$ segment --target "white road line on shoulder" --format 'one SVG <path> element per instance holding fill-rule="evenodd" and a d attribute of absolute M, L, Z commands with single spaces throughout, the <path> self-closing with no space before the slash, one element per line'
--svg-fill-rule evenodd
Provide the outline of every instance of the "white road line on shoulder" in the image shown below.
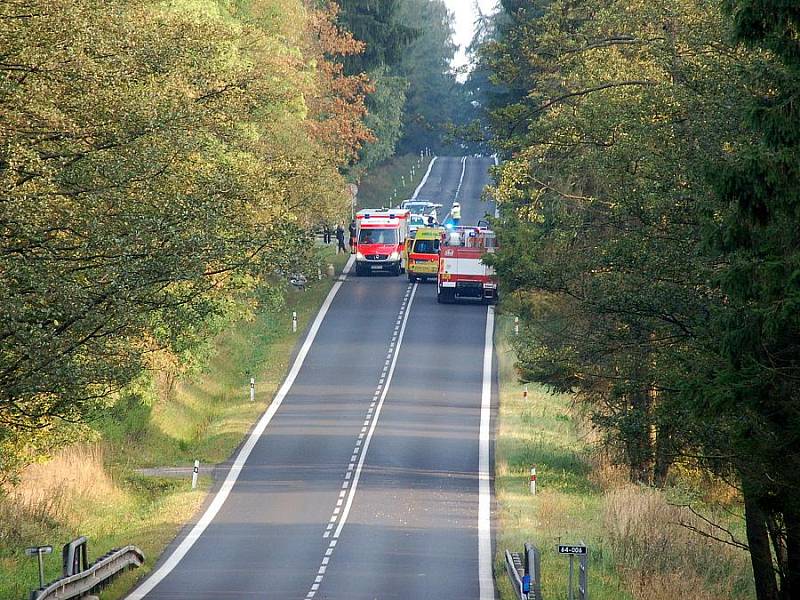
<path fill-rule="evenodd" d="M 467 156 L 464 156 L 461 161 L 462 165 L 462 169 L 459 181 L 456 192 L 454 198 L 454 202 L 458 200 L 463 183 L 464 177 L 465 177 Z"/>
<path fill-rule="evenodd" d="M 467 157 L 465 156 L 461 158 L 462 169 L 458 185 L 452 202 L 455 203 L 458 199 L 465 175 Z M 452 206 L 451 209 L 444 217 L 441 221 L 441 223 L 445 223 L 450 216 L 452 211 Z"/>
<path fill-rule="evenodd" d="M 430 162 L 427 170 L 423 178 L 413 194 L 411 199 L 416 199 L 423 186 L 424 186 L 438 157 L 434 156 Z"/>
<path fill-rule="evenodd" d="M 271 403 L 249 435 L 237 456 L 226 478 L 209 506 L 188 534 L 162 565 L 128 596 L 126 600 L 142 600 L 168 575 L 173 571 L 200 537 L 219 512 L 230 494 L 249 456 L 293 385 L 302 367 L 325 317 L 335 297 L 350 271 L 354 262 L 354 256 L 350 255 L 340 278 L 332 287 L 318 313 L 284 382 Z"/>
<path fill-rule="evenodd" d="M 497 202 L 497 200 L 495 200 L 495 209 L 494 214 L 495 218 L 499 218 L 500 217 L 499 206 Z M 494 162 L 495 166 L 499 166 L 499 158 L 497 154 L 494 154 L 493 159 L 494 157 Z"/>
<path fill-rule="evenodd" d="M 492 390 L 493 358 L 494 307 L 490 306 L 487 311 L 483 367 L 483 377 L 480 426 L 479 459 L 478 559 L 479 565 L 479 594 L 480 600 L 493 600 L 495 596 L 492 572 L 491 519 L 490 455 L 490 430 Z"/>

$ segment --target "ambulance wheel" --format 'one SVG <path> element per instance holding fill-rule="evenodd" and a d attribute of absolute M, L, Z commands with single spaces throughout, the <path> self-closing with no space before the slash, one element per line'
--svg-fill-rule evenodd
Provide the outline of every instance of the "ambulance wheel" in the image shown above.
<path fill-rule="evenodd" d="M 395 276 L 400 276 L 400 275 L 403 271 L 399 263 L 393 267 L 392 271 L 392 275 Z"/>
<path fill-rule="evenodd" d="M 366 269 L 365 269 L 358 263 L 356 263 L 356 266 L 355 270 L 356 276 L 361 277 L 366 275 Z"/>
<path fill-rule="evenodd" d="M 407 273 L 407 277 L 409 282 L 413 282 L 412 283 L 417 281 L 417 277 L 411 274 L 412 273 Z"/>

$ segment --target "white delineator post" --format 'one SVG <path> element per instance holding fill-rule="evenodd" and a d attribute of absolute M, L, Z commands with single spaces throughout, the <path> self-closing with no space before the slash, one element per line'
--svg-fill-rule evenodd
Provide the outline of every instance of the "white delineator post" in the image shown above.
<path fill-rule="evenodd" d="M 527 383 L 524 387 L 523 394 L 523 399 L 526 400 L 527 400 L 528 396 L 528 388 Z"/>
<path fill-rule="evenodd" d="M 294 334 L 297 330 L 297 315 L 296 311 L 293 311 L 292 316 L 292 331 Z"/>
<path fill-rule="evenodd" d="M 255 398 L 255 378 L 251 376 L 250 381 L 250 401 L 253 402 Z"/>
<path fill-rule="evenodd" d="M 192 478 L 192 489 L 196 489 L 199 471 L 199 460 L 195 460 L 194 463 Z"/>
<path fill-rule="evenodd" d="M 537 480 L 536 467 L 532 466 L 530 470 L 530 491 L 532 495 L 536 495 L 536 486 Z"/>
<path fill-rule="evenodd" d="M 515 324 L 514 329 L 515 335 L 518 335 L 519 333 L 519 317 L 515 317 Z"/>

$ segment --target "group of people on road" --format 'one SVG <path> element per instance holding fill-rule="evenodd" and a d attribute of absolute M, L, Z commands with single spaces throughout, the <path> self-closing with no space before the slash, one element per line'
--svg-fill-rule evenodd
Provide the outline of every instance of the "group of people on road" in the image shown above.
<path fill-rule="evenodd" d="M 343 223 L 339 222 L 334 231 L 335 236 L 337 240 L 337 255 L 341 253 L 347 253 L 348 250 L 345 244 L 345 231 Z M 355 252 L 356 225 L 354 220 L 352 220 L 349 225 L 349 252 L 351 253 Z M 323 226 L 323 243 L 327 245 L 331 243 L 332 239 L 332 231 L 330 226 L 326 223 Z"/>

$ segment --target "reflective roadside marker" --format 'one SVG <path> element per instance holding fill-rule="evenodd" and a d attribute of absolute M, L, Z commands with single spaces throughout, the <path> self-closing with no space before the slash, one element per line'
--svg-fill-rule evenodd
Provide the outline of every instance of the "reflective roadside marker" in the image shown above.
<path fill-rule="evenodd" d="M 515 317 L 515 324 L 514 329 L 515 335 L 518 335 L 519 333 L 519 317 Z"/>
<path fill-rule="evenodd" d="M 250 401 L 253 402 L 255 398 L 255 378 L 251 376 L 250 381 Z"/>
<path fill-rule="evenodd" d="M 292 316 L 292 331 L 293 333 L 297 331 L 297 315 L 296 311 L 293 311 Z"/>
<path fill-rule="evenodd" d="M 199 472 L 199 460 L 195 460 L 194 463 L 192 478 L 192 489 L 196 489 Z"/>
<path fill-rule="evenodd" d="M 532 466 L 530 470 L 530 491 L 532 495 L 536 495 L 536 484 L 537 482 L 536 467 Z"/>
<path fill-rule="evenodd" d="M 524 387 L 523 394 L 523 399 L 527 400 L 528 396 L 528 388 L 527 383 Z"/>

